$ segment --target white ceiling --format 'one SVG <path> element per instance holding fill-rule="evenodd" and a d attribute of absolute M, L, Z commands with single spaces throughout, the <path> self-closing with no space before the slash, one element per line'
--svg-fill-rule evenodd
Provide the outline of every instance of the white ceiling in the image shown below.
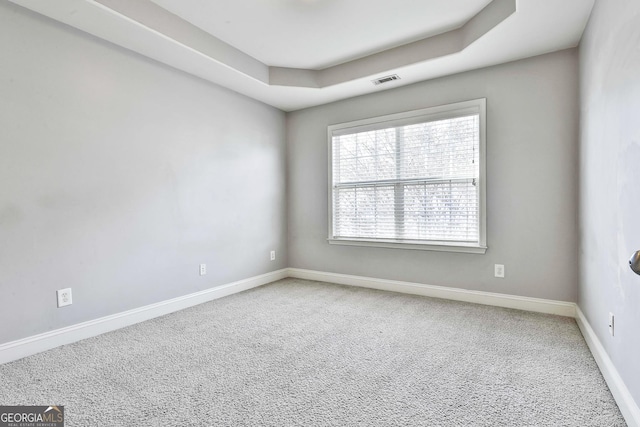
<path fill-rule="evenodd" d="M 207 0 L 10 0 L 15 3 L 178 69 L 226 87 L 286 111 L 299 109 L 438 77 L 529 57 L 576 46 L 579 42 L 595 0 L 242 0 L 217 1 Z M 396 73 L 402 80 L 378 86 L 372 84 L 371 79 Z"/>
<path fill-rule="evenodd" d="M 353 0 L 246 0 L 221 1 L 198 0 L 152 0 L 153 2 L 269 66 L 311 69 L 320 69 L 412 42 L 459 27 L 483 9 L 492 0 L 399 0 L 387 1 Z"/>

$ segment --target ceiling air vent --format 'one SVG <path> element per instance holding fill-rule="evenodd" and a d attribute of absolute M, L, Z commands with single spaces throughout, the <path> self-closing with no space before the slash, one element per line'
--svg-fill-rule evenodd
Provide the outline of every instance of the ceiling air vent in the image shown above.
<path fill-rule="evenodd" d="M 397 74 L 393 74 L 393 75 L 386 76 L 376 79 L 372 81 L 374 85 L 378 85 L 390 82 L 395 80 L 399 80 L 400 78 Z"/>

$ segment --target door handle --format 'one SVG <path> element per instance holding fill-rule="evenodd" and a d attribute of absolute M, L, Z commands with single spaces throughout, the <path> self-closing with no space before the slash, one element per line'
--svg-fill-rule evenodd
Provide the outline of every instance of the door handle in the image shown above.
<path fill-rule="evenodd" d="M 640 250 L 637 250 L 631 257 L 629 261 L 630 268 L 637 274 L 640 275 Z"/>

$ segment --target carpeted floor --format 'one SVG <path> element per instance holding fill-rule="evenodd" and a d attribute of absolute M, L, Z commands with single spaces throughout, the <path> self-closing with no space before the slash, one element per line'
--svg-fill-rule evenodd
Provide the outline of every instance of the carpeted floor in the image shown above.
<path fill-rule="evenodd" d="M 573 319 L 534 313 L 292 279 L 285 280 L 0 366 L 0 404 L 65 405 L 66 426 L 489 426 L 622 426 L 626 425 Z"/>

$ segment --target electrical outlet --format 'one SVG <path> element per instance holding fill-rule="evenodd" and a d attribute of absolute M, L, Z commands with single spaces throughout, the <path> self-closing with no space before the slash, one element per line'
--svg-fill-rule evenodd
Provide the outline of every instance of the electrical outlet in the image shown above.
<path fill-rule="evenodd" d="M 611 336 L 614 336 L 615 320 L 614 315 L 613 313 L 609 313 L 609 325 L 608 325 Z"/>
<path fill-rule="evenodd" d="M 199 273 L 202 277 L 203 276 L 207 274 L 206 264 L 200 264 L 199 269 Z"/>
<path fill-rule="evenodd" d="M 498 278 L 504 278 L 505 276 L 505 266 L 500 264 L 495 264 L 494 267 L 494 276 Z"/>
<path fill-rule="evenodd" d="M 70 288 L 65 288 L 67 289 L 62 289 L 57 291 L 57 302 L 58 308 L 73 304 L 72 303 L 72 289 Z"/>
<path fill-rule="evenodd" d="M 273 249 L 270 253 L 270 260 L 273 261 L 276 259 L 276 251 L 274 250 Z"/>

